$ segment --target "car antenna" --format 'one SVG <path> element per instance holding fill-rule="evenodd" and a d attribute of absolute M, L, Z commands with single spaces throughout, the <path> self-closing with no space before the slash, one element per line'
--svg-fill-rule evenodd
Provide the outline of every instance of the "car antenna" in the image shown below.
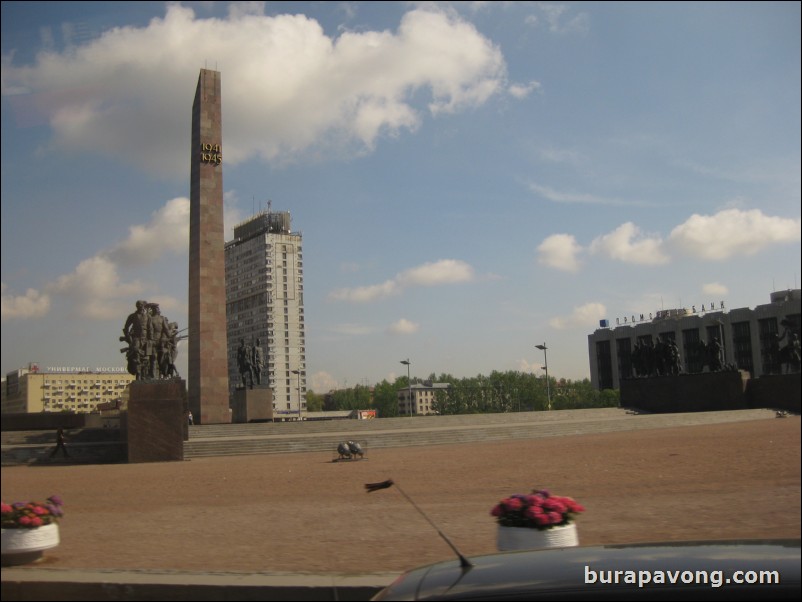
<path fill-rule="evenodd" d="M 382 482 L 365 484 L 365 488 L 368 493 L 389 488 L 394 486 L 401 494 L 426 520 L 437 532 L 444 541 L 445 541 L 458 557 L 460 561 L 460 565 L 464 570 L 474 566 L 457 548 L 453 543 L 399 486 L 391 479 L 389 479 Z"/>

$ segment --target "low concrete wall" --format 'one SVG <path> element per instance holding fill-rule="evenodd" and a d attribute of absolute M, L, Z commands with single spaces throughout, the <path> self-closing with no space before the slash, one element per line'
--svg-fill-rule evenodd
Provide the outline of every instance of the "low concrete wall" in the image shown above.
<path fill-rule="evenodd" d="M 749 373 L 744 371 L 725 371 L 720 372 L 628 379 L 621 381 L 620 398 L 622 407 L 633 407 L 657 413 L 667 413 L 747 409 L 749 406 L 746 392 Z"/>
<path fill-rule="evenodd" d="M 34 431 L 38 430 L 49 431 L 55 431 L 59 428 L 65 429 L 94 428 L 102 428 L 103 416 L 99 413 L 91 413 L 41 412 L 39 413 L 14 413 L 2 415 L 2 431 Z"/>
<path fill-rule="evenodd" d="M 763 408 L 782 409 L 799 413 L 801 408 L 802 392 L 802 372 L 792 374 L 763 376 L 749 382 L 748 391 L 749 405 L 753 408 Z"/>

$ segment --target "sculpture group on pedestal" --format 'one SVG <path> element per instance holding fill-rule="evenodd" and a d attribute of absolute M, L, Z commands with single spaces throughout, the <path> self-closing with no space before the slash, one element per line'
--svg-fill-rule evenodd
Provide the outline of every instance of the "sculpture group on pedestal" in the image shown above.
<path fill-rule="evenodd" d="M 240 339 L 240 345 L 237 351 L 237 359 L 240 376 L 240 385 L 243 389 L 248 386 L 248 381 L 250 381 L 250 388 L 253 389 L 255 383 L 261 385 L 261 374 L 264 367 L 264 353 L 261 344 L 260 339 L 256 338 L 254 346 L 246 345 L 245 339 Z"/>
<path fill-rule="evenodd" d="M 136 303 L 136 311 L 128 316 L 123 328 L 123 335 L 118 340 L 126 342 L 128 346 L 119 351 L 126 354 L 128 372 L 140 380 L 179 377 L 175 362 L 177 354 L 177 345 L 180 338 L 177 323 L 171 322 L 161 314 L 159 303 L 150 303 L 139 299 Z"/>

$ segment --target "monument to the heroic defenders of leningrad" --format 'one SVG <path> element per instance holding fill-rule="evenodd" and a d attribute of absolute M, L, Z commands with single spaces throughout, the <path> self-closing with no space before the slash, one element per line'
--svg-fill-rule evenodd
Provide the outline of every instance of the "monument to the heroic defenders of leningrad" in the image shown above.
<path fill-rule="evenodd" d="M 189 265 L 188 324 L 188 408 L 200 424 L 230 423 L 228 376 L 223 201 L 221 80 L 219 71 L 201 69 L 194 100 L 192 116 Z"/>

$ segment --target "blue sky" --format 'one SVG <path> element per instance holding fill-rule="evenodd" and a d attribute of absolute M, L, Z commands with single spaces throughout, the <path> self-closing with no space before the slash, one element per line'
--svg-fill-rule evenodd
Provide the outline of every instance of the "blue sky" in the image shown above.
<path fill-rule="evenodd" d="M 187 326 L 187 258 L 191 107 L 200 68 L 218 69 L 222 76 L 224 181 L 228 241 L 234 225 L 267 206 L 292 212 L 293 229 L 303 232 L 308 385 L 315 391 L 375 382 L 407 373 L 398 360 L 410 358 L 413 377 L 446 372 L 461 377 L 510 370 L 542 373 L 543 354 L 533 346 L 547 342 L 550 375 L 574 379 L 589 377 L 587 337 L 605 319 L 724 301 L 728 309 L 766 304 L 772 291 L 800 287 L 800 3 L 789 3 L 285 2 L 2 2 L 2 374 L 36 361 L 43 366 L 123 366 L 117 337 L 137 298 L 158 302 L 169 318 Z M 178 370 L 187 372 L 184 352 Z"/>

